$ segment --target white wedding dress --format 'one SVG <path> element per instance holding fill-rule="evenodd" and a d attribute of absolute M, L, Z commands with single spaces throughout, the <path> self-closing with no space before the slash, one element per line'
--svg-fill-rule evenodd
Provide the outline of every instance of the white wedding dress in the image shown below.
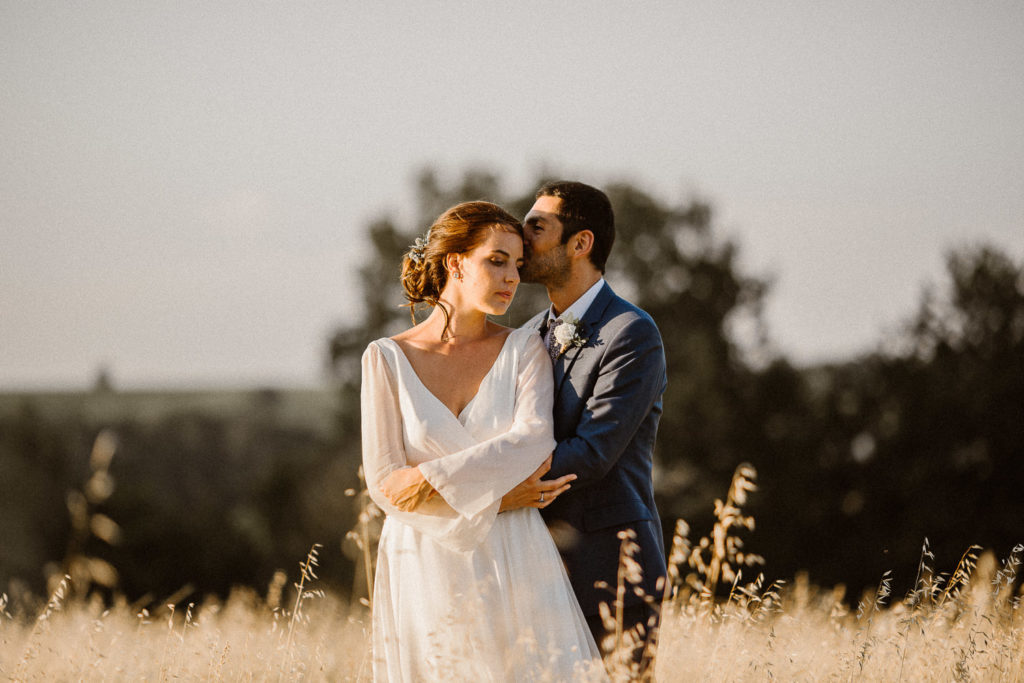
<path fill-rule="evenodd" d="M 363 355 L 362 402 L 363 463 L 371 499 L 387 514 L 379 544 L 373 607 L 373 665 L 375 681 L 531 681 L 600 680 L 605 677 L 600 658 L 549 533 L 536 508 L 527 508 L 498 514 L 501 496 L 535 471 L 555 446 L 551 418 L 553 388 L 550 360 L 536 332 L 522 329 L 511 332 L 477 394 L 457 417 L 423 385 L 398 344 L 389 338 L 372 342 Z M 379 482 L 395 469 L 416 465 L 439 494 L 412 512 L 398 512 L 378 491 Z"/>

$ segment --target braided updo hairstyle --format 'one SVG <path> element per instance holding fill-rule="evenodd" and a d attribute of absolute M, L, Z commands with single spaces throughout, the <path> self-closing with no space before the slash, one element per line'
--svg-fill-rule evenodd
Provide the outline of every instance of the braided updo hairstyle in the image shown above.
<path fill-rule="evenodd" d="M 448 253 L 462 254 L 470 251 L 484 242 L 492 229 L 523 235 L 522 225 L 517 219 L 496 204 L 483 201 L 472 201 L 459 204 L 448 209 L 438 217 L 428 231 L 426 238 L 417 238 L 416 242 L 403 257 L 401 279 L 408 305 L 415 324 L 414 306 L 419 303 L 426 303 L 433 307 L 440 305 L 445 317 L 445 325 L 441 339 L 447 339 L 449 316 L 447 308 L 440 302 L 440 295 L 447 284 L 449 275 L 445 262 Z"/>

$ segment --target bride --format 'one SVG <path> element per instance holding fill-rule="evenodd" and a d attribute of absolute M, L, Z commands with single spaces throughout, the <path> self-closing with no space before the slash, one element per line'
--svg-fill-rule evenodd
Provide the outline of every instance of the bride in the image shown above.
<path fill-rule="evenodd" d="M 552 420 L 552 371 L 548 354 L 536 331 L 501 327 L 486 317 L 506 313 L 517 287 L 523 258 L 522 227 L 514 217 L 489 202 L 466 202 L 445 211 L 403 259 L 402 282 L 411 306 L 424 301 L 434 308 L 425 321 L 400 334 L 372 342 L 363 354 L 361 403 L 364 472 L 371 497 L 386 514 L 378 551 L 373 614 L 374 679 L 378 681 L 523 681 L 604 678 L 600 658 L 552 540 L 538 512 L 569 487 L 573 474 L 548 483 L 533 506 L 501 512 L 502 496 L 532 474 L 538 478 L 548 467 L 546 459 L 554 447 Z"/>

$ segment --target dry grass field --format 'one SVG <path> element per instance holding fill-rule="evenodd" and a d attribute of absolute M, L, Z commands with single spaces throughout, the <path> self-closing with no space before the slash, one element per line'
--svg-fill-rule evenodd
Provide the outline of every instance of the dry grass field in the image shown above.
<path fill-rule="evenodd" d="M 1024 681 L 1024 627 L 1019 600 L 1011 600 L 992 583 L 999 571 L 992 560 L 983 561 L 966 584 L 880 609 L 866 604 L 859 613 L 845 609 L 832 592 L 821 592 L 799 582 L 777 594 L 754 596 L 743 594 L 709 613 L 699 600 L 672 604 L 667 611 L 657 659 L 657 678 L 661 681 Z M 238 590 L 224 603 L 164 607 L 153 613 L 137 612 L 124 602 L 107 609 L 99 602 L 62 601 L 58 595 L 36 621 L 16 618 L 5 612 L 0 625 L 0 677 L 19 681 L 221 680 L 238 681 L 312 680 L 317 682 L 370 680 L 369 614 L 360 605 L 354 609 L 328 596 L 308 596 L 297 619 L 273 599 Z"/>
<path fill-rule="evenodd" d="M 740 468 L 725 501 L 716 501 L 717 523 L 711 533 L 691 545 L 681 524 L 672 548 L 671 589 L 662 603 L 663 621 L 656 658 L 656 678 L 665 681 L 1024 681 L 1024 623 L 1017 574 L 1024 546 L 1002 560 L 973 547 L 947 572 L 940 571 L 925 544 L 914 591 L 900 598 L 890 595 L 888 577 L 881 577 L 877 591 L 850 608 L 841 589 L 823 590 L 813 587 L 806 578 L 765 586 L 760 579 L 744 584 L 742 577 L 760 558 L 744 554 L 736 531 L 753 525 L 740 509 L 753 485 L 753 470 Z M 359 681 L 371 679 L 370 616 L 365 604 L 346 604 L 316 588 L 316 546 L 292 578 L 279 572 L 263 596 L 240 588 L 227 601 L 142 608 L 122 600 L 109 607 L 98 598 L 71 595 L 71 579 L 60 581 L 46 604 L 30 614 L 0 596 L 0 678 L 18 681 L 112 681 L 219 680 L 242 681 Z M 626 590 L 631 569 L 630 539 L 624 538 L 619 590 Z M 613 669 L 615 680 L 630 680 L 628 668 Z"/>

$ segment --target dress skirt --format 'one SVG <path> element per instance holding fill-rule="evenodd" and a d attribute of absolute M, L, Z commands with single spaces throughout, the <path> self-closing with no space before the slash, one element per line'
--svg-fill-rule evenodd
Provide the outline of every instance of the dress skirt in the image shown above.
<path fill-rule="evenodd" d="M 379 545 L 373 608 L 374 678 L 378 681 L 546 681 L 605 680 L 604 669 L 549 532 L 536 509 L 526 508 L 500 514 L 483 542 L 471 551 L 456 551 L 390 516 L 385 520 Z"/>

